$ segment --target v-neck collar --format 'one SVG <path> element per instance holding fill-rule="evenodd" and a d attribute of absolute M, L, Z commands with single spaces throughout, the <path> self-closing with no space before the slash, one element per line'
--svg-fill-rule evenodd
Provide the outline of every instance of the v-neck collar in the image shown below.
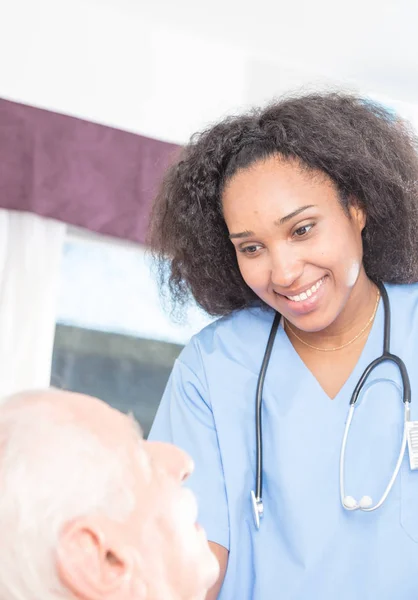
<path fill-rule="evenodd" d="M 305 377 L 311 378 L 313 385 L 317 386 L 318 392 L 329 401 L 335 403 L 339 401 L 342 397 L 346 398 L 348 394 L 351 396 L 357 382 L 360 378 L 366 367 L 376 358 L 380 355 L 383 349 L 384 319 L 384 308 L 382 299 L 380 299 L 375 318 L 365 344 L 355 365 L 348 377 L 334 398 L 331 398 L 325 391 L 318 380 L 299 355 L 285 332 L 283 325 L 283 317 L 280 322 L 279 334 L 283 341 L 284 346 L 287 353 L 297 366 L 297 369 L 303 370 Z M 379 343 L 379 335 L 381 338 L 381 343 Z M 377 353 L 374 349 L 378 349 Z"/>

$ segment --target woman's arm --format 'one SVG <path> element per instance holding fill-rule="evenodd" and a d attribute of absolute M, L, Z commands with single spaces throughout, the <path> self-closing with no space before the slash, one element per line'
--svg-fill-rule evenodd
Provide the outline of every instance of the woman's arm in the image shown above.
<path fill-rule="evenodd" d="M 222 586 L 227 566 L 229 553 L 227 549 L 220 545 L 214 542 L 209 542 L 209 545 L 213 553 L 216 557 L 219 563 L 220 567 L 220 572 L 218 580 L 208 593 L 205 600 L 217 600 L 220 591 Z"/>
<path fill-rule="evenodd" d="M 228 560 L 229 528 L 229 516 L 224 475 L 216 426 L 210 402 L 210 394 L 208 390 L 205 370 L 200 349 L 196 347 L 197 341 L 192 341 L 184 350 L 176 362 L 172 372 L 148 439 L 173 443 L 189 454 L 195 463 L 195 469 L 186 484 L 194 493 L 198 501 L 199 522 L 206 531 L 210 547 L 220 566 L 220 574 L 218 580 L 207 596 L 206 600 L 217 600 L 224 578 Z"/>

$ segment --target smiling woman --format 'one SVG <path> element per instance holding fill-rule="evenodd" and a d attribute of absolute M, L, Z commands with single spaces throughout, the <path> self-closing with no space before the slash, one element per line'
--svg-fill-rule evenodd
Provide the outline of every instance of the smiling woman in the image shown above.
<path fill-rule="evenodd" d="M 257 162 L 250 169 L 240 170 L 226 183 L 223 193 L 223 215 L 236 251 L 238 267 L 245 283 L 265 303 L 278 311 L 295 326 L 306 332 L 320 332 L 323 337 L 340 329 L 341 306 L 346 304 L 353 286 L 347 286 L 347 274 L 354 262 L 359 263 L 362 259 L 362 241 L 361 234 L 365 224 L 365 212 L 354 201 L 347 210 L 342 206 L 336 187 L 329 178 L 301 169 L 295 160 L 283 160 L 276 155 Z M 351 323 L 356 315 L 360 323 L 367 312 L 375 294 L 371 293 L 368 302 L 344 315 Z M 363 267 L 356 277 L 357 286 L 368 286 L 365 272 Z M 250 224 L 252 229 L 235 233 Z"/>
<path fill-rule="evenodd" d="M 172 260 L 169 272 L 163 262 L 162 283 L 169 283 L 174 299 L 182 303 L 190 293 L 211 314 L 224 316 L 195 336 L 177 360 L 150 435 L 154 439 L 170 440 L 188 451 L 197 465 L 190 483 L 200 502 L 200 516 L 221 566 L 221 578 L 209 598 L 252 600 L 275 600 L 279 588 L 281 600 L 380 598 L 408 600 L 416 595 L 418 547 L 410 538 L 418 539 L 418 511 L 405 511 L 405 505 L 418 497 L 418 475 L 404 466 L 382 509 L 370 513 L 349 512 L 338 487 L 339 455 L 350 397 L 366 366 L 381 356 L 383 332 L 391 334 L 390 351 L 400 356 L 411 373 L 411 389 L 418 389 L 418 374 L 415 363 L 418 352 L 418 191 L 417 143 L 407 124 L 382 108 L 360 98 L 336 93 L 286 99 L 264 110 L 225 120 L 193 140 L 168 174 L 154 206 L 150 241 L 158 261 Z M 393 364 L 383 362 L 376 368 L 365 387 L 360 420 L 354 425 L 346 452 L 345 478 L 357 496 L 368 484 L 366 499 L 382 496 L 397 460 L 402 416 L 398 399 L 403 383 Z M 254 426 L 254 396 L 260 407 L 260 383 L 265 377 L 261 420 L 264 424 L 263 443 L 264 509 L 259 530 L 253 525 L 250 492 L 261 468 L 260 430 Z M 392 307 L 392 329 L 381 303 L 381 295 Z M 269 338 L 270 365 L 266 373 L 263 358 Z M 350 509 L 364 509 L 368 503 L 351 499 Z M 281 316 L 279 329 L 274 336 L 277 315 Z M 418 410 L 413 409 L 412 418 L 418 419 Z"/>

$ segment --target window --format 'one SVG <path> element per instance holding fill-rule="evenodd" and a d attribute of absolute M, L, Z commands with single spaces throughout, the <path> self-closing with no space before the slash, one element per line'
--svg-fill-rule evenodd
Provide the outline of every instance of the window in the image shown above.
<path fill-rule="evenodd" d="M 174 323 L 161 304 L 156 284 L 151 272 L 151 260 L 142 247 L 77 232 L 68 238 L 63 254 L 51 382 L 53 386 L 96 396 L 125 412 L 132 412 L 140 422 L 147 436 L 175 359 L 192 335 L 211 320 L 194 306 L 189 310 L 182 325 Z"/>

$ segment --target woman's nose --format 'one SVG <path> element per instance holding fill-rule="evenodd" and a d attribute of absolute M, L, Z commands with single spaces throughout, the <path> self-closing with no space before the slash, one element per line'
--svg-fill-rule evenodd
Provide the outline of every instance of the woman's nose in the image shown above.
<path fill-rule="evenodd" d="M 293 283 L 299 279 L 303 271 L 303 264 L 299 257 L 295 255 L 295 252 L 282 246 L 275 254 L 273 258 L 271 270 L 271 281 L 274 287 L 281 288 L 289 288 Z"/>
<path fill-rule="evenodd" d="M 194 470 L 194 463 L 190 456 L 184 451 L 172 444 L 160 442 L 146 442 L 150 456 L 157 467 L 163 469 L 171 476 L 180 481 L 186 480 Z"/>

